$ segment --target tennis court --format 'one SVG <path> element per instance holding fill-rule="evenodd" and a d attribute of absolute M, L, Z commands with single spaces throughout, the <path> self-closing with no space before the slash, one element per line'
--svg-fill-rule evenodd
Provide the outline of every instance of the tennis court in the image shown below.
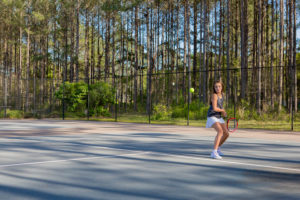
<path fill-rule="evenodd" d="M 0 199 L 83 199 L 87 200 L 98 199 L 120 199 L 124 200 L 143 199 L 170 199 L 174 200 L 193 199 L 261 199 L 300 199 L 300 133 L 250 130 L 239 130 L 230 137 L 222 149 L 225 155 L 221 161 L 209 158 L 215 135 L 215 130 L 195 127 L 104 122 L 44 120 L 1 120 L 0 125 Z"/>

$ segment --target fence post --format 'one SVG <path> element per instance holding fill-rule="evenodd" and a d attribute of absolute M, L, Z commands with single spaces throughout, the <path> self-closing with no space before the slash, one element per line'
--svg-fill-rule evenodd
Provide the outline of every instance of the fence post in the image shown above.
<path fill-rule="evenodd" d="M 190 81 L 191 83 L 190 78 L 190 71 L 188 71 L 188 113 L 187 126 L 189 126 L 189 115 L 190 105 L 190 101 L 191 97 L 189 96 L 191 96 L 190 87 L 191 89 Z"/>
<path fill-rule="evenodd" d="M 87 106 L 86 104 L 87 110 L 86 114 L 87 116 L 87 120 L 89 120 L 89 91 L 90 87 L 89 80 L 90 80 L 88 75 L 87 82 Z"/>
<path fill-rule="evenodd" d="M 237 95 L 237 88 L 236 90 L 237 84 L 237 79 L 236 70 L 234 70 L 234 118 L 236 118 L 236 109 Z"/>
<path fill-rule="evenodd" d="M 294 111 L 295 107 L 294 104 L 295 104 L 294 100 L 295 86 L 296 88 L 295 84 L 294 77 L 292 80 L 293 82 L 292 87 L 291 91 L 292 89 L 291 95 L 291 99 L 292 97 L 291 102 L 292 115 L 291 118 L 291 131 L 295 130 L 294 129 Z M 295 69 L 294 67 L 296 66 L 293 66 L 294 70 Z"/>
<path fill-rule="evenodd" d="M 115 94 L 116 98 L 115 105 L 115 122 L 117 122 L 117 114 L 118 110 L 117 112 L 118 104 L 118 91 L 115 85 Z"/>
<path fill-rule="evenodd" d="M 63 116 L 62 114 L 63 121 L 65 118 L 65 100 L 64 102 L 65 96 L 65 81 L 63 78 L 63 97 L 62 102 L 63 100 L 62 105 L 63 103 L 62 108 L 62 112 Z"/>
<path fill-rule="evenodd" d="M 4 118 L 6 118 L 7 112 L 7 72 L 3 72 L 5 73 L 5 86 L 4 86 L 5 88 L 4 93 L 5 91 L 4 98 Z"/>
<path fill-rule="evenodd" d="M 151 70 L 150 68 L 150 73 L 147 74 L 148 82 L 148 89 L 147 87 L 148 97 L 146 98 L 149 98 L 148 107 L 148 123 L 151 124 L 151 79 L 152 81 L 151 76 Z"/>

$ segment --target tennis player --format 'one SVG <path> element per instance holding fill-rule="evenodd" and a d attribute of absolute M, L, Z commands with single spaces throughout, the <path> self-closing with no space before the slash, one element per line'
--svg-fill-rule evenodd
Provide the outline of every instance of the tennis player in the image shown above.
<path fill-rule="evenodd" d="M 222 81 L 219 80 L 214 82 L 213 87 L 213 93 L 212 91 L 210 106 L 208 111 L 207 118 L 206 128 L 210 128 L 212 127 L 216 130 L 217 134 L 215 138 L 214 144 L 214 148 L 211 154 L 211 158 L 216 159 L 221 159 L 223 154 L 220 149 L 221 146 L 226 140 L 229 136 L 228 130 L 227 130 L 224 119 L 221 117 L 227 115 L 225 109 L 223 108 L 224 98 L 223 89 L 223 85 Z"/>

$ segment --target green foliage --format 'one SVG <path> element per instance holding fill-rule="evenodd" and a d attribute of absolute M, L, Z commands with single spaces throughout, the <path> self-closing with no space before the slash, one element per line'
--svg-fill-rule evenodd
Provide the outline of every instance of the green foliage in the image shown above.
<path fill-rule="evenodd" d="M 108 109 L 102 106 L 97 107 L 94 111 L 94 112 L 92 112 L 93 114 L 94 113 L 95 116 L 98 116 L 111 117 L 111 114 Z M 91 113 L 91 112 L 90 110 L 90 115 Z"/>
<path fill-rule="evenodd" d="M 107 106 L 110 104 L 114 104 L 115 102 L 115 90 L 111 88 L 112 87 L 108 84 L 103 82 L 100 82 L 90 85 L 89 98 L 89 105 L 90 111 L 89 109 L 90 115 L 103 116 L 110 116 L 110 114 L 108 111 Z"/>
<path fill-rule="evenodd" d="M 6 112 L 6 118 L 13 119 L 19 119 L 23 118 L 23 111 L 17 110 L 13 110 L 7 109 Z M 3 109 L 0 113 L 0 117 L 3 118 L 4 118 L 4 111 Z"/>
<path fill-rule="evenodd" d="M 207 117 L 207 113 L 209 106 L 207 106 L 201 102 L 200 104 L 198 101 L 194 101 L 190 103 L 190 119 L 201 120 L 208 118 Z M 188 109 L 188 105 L 185 105 L 185 108 L 186 116 L 187 118 Z"/>
<path fill-rule="evenodd" d="M 44 15 L 39 12 L 33 11 L 32 14 L 35 20 L 40 21 L 44 20 L 45 16 L 44 18 Z"/>
<path fill-rule="evenodd" d="M 184 108 L 179 106 L 177 106 L 172 109 L 171 117 L 174 118 L 184 118 L 185 117 Z"/>
<path fill-rule="evenodd" d="M 153 109 L 153 114 L 152 119 L 157 120 L 164 120 L 168 119 L 169 115 L 169 112 L 166 106 L 167 105 L 157 104 L 159 105 L 155 105 Z"/>
<path fill-rule="evenodd" d="M 278 120 L 283 121 L 289 121 L 289 114 L 286 109 L 282 108 L 282 110 L 278 111 L 280 106 L 276 102 L 273 109 L 270 105 L 264 105 L 264 110 L 260 115 L 257 111 L 255 107 L 251 105 L 249 101 L 245 100 L 241 100 L 239 104 L 240 105 L 237 105 L 236 117 L 237 119 L 248 120 L 270 121 Z M 234 112 L 233 108 L 231 108 L 226 110 L 229 116 L 233 116 Z"/>
<path fill-rule="evenodd" d="M 196 120 L 202 119 L 202 120 L 207 118 L 207 114 L 209 107 L 210 106 L 207 106 L 201 103 L 199 106 L 199 107 L 198 111 L 197 111 L 194 119 L 198 119 Z"/>
<path fill-rule="evenodd" d="M 207 117 L 207 113 L 209 106 L 204 105 L 203 103 L 199 103 L 198 101 L 194 101 L 190 103 L 190 108 L 189 112 L 190 116 L 190 119 L 200 120 L 201 119 L 206 119 Z M 177 105 L 172 108 L 172 112 L 171 117 L 174 118 L 187 118 L 188 114 L 188 104 L 181 104 Z"/>
<path fill-rule="evenodd" d="M 94 83 L 96 84 L 91 84 L 89 90 L 87 84 L 83 82 L 73 83 L 65 82 L 64 87 L 62 84 L 59 89 L 55 94 L 56 98 L 62 101 L 64 95 L 65 104 L 68 112 L 77 112 L 77 115 L 84 116 L 84 112 L 86 108 L 87 102 L 87 96 L 89 92 L 89 113 L 92 117 L 93 115 L 98 116 L 109 116 L 110 114 L 108 110 L 108 105 L 114 103 L 114 91 L 111 86 L 106 83 L 102 82 Z"/>
<path fill-rule="evenodd" d="M 62 101 L 64 97 L 65 104 L 67 108 L 67 111 L 71 111 L 72 112 L 76 110 L 81 109 L 84 107 L 86 101 L 87 91 L 87 84 L 83 82 L 73 83 L 65 82 L 64 86 L 63 84 L 62 84 L 57 92 L 56 90 L 55 96 L 56 98 Z"/>

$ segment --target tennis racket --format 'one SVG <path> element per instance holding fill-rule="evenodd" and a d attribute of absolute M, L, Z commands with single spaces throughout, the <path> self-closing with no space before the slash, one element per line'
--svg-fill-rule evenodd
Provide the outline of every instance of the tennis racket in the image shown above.
<path fill-rule="evenodd" d="M 236 131 L 238 127 L 238 120 L 235 118 L 228 117 L 227 120 L 227 127 L 228 131 L 232 133 Z"/>

